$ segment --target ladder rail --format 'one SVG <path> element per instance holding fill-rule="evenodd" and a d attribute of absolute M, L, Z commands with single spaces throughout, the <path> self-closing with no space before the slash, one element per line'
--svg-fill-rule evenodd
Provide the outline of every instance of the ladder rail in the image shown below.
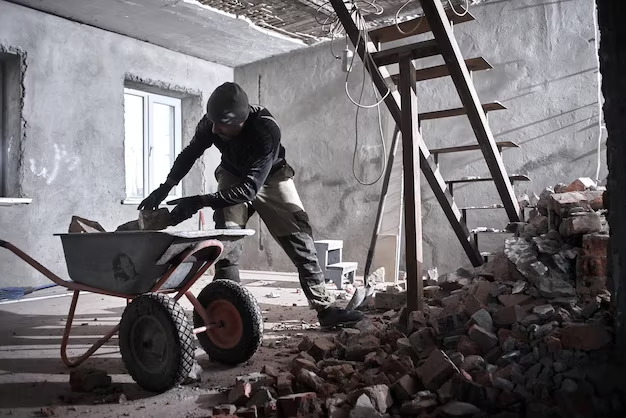
<path fill-rule="evenodd" d="M 420 168 L 428 182 L 468 257 L 474 266 L 483 265 L 483 259 L 475 247 L 473 239 L 466 226 L 462 221 L 461 213 L 454 201 L 441 174 L 436 166 L 430 153 L 419 132 L 417 132 L 414 138 L 417 142 L 420 156 Z M 382 96 L 392 116 L 398 125 L 402 126 L 402 115 L 400 107 L 400 95 L 398 91 L 389 92 L 390 88 L 384 80 L 391 78 L 387 68 L 379 68 L 374 64 L 370 54 L 377 51 L 373 42 L 367 38 L 363 39 L 361 32 L 357 27 L 350 13 L 342 0 L 329 0 L 333 7 L 347 34 L 364 64 L 376 87 Z"/>

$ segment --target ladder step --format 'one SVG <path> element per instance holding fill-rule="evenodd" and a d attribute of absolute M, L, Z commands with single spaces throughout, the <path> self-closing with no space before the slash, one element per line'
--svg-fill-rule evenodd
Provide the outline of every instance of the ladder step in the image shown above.
<path fill-rule="evenodd" d="M 504 204 L 492 204 L 494 205 L 482 206 L 477 206 L 465 207 L 459 209 L 461 210 L 487 210 L 500 209 L 504 208 Z"/>
<path fill-rule="evenodd" d="M 422 113 L 418 115 L 421 121 L 426 120 L 431 120 L 464 115 L 467 114 L 465 107 L 460 107 L 462 108 L 457 108 L 438 111 Z M 486 112 L 498 110 L 503 110 L 507 108 L 499 102 L 495 101 L 497 102 L 486 103 L 482 105 L 484 111 Z"/>
<path fill-rule="evenodd" d="M 429 40 L 384 50 L 370 54 L 375 64 L 379 67 L 388 65 L 398 63 L 401 55 L 406 58 L 408 56 L 411 60 L 434 56 L 439 54 L 439 49 L 435 40 Z"/>
<path fill-rule="evenodd" d="M 341 262 L 339 263 L 331 264 L 325 267 L 329 270 L 332 269 L 352 270 L 356 270 L 358 266 L 358 262 Z"/>
<path fill-rule="evenodd" d="M 416 81 L 422 81 L 444 77 L 449 76 L 450 74 L 449 69 L 446 64 L 437 66 L 416 70 Z M 464 60 L 469 71 L 478 71 L 492 69 L 492 65 L 483 58 L 481 57 Z M 391 78 L 396 85 L 399 79 L 399 74 L 394 74 Z"/>
<path fill-rule="evenodd" d="M 446 180 L 446 184 L 468 183 L 477 182 L 484 182 L 493 181 L 493 178 L 471 177 L 473 178 L 460 179 L 450 180 Z M 512 175 L 507 177 L 512 181 L 529 181 L 531 180 L 528 176 L 524 175 Z"/>
<path fill-rule="evenodd" d="M 369 36 L 373 41 L 382 43 L 402 39 L 407 37 L 429 32 L 431 31 L 428 21 L 425 17 L 420 17 L 398 24 L 402 31 L 409 34 L 404 34 L 398 30 L 395 24 L 383 27 L 369 31 Z M 475 20 L 475 18 L 469 11 L 463 16 L 459 16 L 450 9 L 449 8 L 446 12 L 447 17 L 452 23 L 457 24 Z M 408 32 L 412 30 L 417 27 L 413 32 Z M 466 11 L 463 8 L 464 12 L 459 13 L 462 14 Z"/>
<path fill-rule="evenodd" d="M 480 145 L 476 144 L 468 145 L 433 149 L 430 150 L 431 154 L 437 154 L 452 153 L 470 151 L 481 150 Z M 513 142 L 509 141 L 502 141 L 500 142 L 496 142 L 497 148 L 519 148 L 519 145 Z"/>

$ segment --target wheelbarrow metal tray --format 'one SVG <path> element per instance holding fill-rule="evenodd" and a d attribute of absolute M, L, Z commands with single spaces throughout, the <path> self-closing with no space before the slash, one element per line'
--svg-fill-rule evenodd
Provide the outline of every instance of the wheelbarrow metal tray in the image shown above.
<path fill-rule="evenodd" d="M 176 262 L 176 257 L 184 251 L 200 242 L 208 240 L 218 240 L 224 245 L 223 256 L 231 251 L 237 241 L 254 234 L 254 230 L 244 229 L 222 229 L 220 230 L 185 231 L 133 231 L 94 233 L 72 233 L 54 234 L 61 237 L 69 277 L 75 282 L 94 287 L 109 292 L 136 295 L 150 291 L 163 274 Z M 179 265 L 160 290 L 173 290 L 181 288 L 202 266 L 206 260 L 193 259 Z"/>

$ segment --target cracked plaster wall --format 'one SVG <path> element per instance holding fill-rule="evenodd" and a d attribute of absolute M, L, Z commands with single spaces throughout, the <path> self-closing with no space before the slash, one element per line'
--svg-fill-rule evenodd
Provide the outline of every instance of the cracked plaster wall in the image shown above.
<path fill-rule="evenodd" d="M 598 84 L 594 37 L 593 1 L 501 0 L 469 6 L 477 21 L 456 25 L 454 31 L 465 59 L 482 56 L 494 66 L 493 70 L 474 73 L 474 82 L 481 102 L 500 101 L 509 109 L 488 114 L 490 125 L 497 141 L 515 141 L 521 148 L 505 150 L 503 158 L 509 173 L 527 174 L 533 181 L 516 186 L 516 193 L 537 192 L 560 181 L 569 182 L 580 176 L 595 177 L 598 134 Z M 264 82 L 266 104 L 281 123 L 288 158 L 301 173 L 295 179 L 313 223 L 317 238 L 344 239 L 344 260 L 357 261 L 363 268 L 381 186 L 363 187 L 355 182 L 350 171 L 354 141 L 353 129 L 355 108 L 345 96 L 340 63 L 334 60 L 327 44 L 267 59 L 235 69 L 235 80 L 255 92 L 259 74 Z M 422 181 L 424 248 L 424 268 L 438 267 L 440 271 L 448 271 L 469 262 L 427 183 Z M 423 122 L 423 135 L 428 148 L 434 148 L 477 143 L 466 116 Z M 417 83 L 419 112 L 439 110 L 460 106 L 460 101 L 450 78 Z M 480 151 L 440 157 L 441 171 L 447 180 L 471 175 L 488 176 L 488 171 Z M 280 249 L 270 240 L 266 240 L 265 251 L 259 251 L 257 244 L 247 244 L 246 268 L 276 268 L 293 271 L 293 267 Z M 459 206 L 484 205 L 499 202 L 494 183 L 478 183 L 455 187 L 455 197 Z M 469 228 L 480 226 L 503 228 L 508 221 L 503 210 L 486 210 L 469 213 Z M 377 134 L 374 111 L 362 112 L 360 143 L 376 144 Z M 502 249 L 503 236 L 490 240 L 482 235 L 481 250 Z M 606 178 L 606 146 L 602 144 L 602 166 L 599 179 Z M 443 64 L 440 58 L 417 61 L 419 67 Z M 351 93 L 358 96 L 360 67 L 355 72 Z M 419 37 L 390 43 L 389 47 L 424 39 Z M 336 41 L 335 50 L 341 49 Z"/>
<path fill-rule="evenodd" d="M 137 218 L 136 206 L 120 204 L 125 197 L 123 88 L 126 79 L 146 85 L 169 90 L 183 99 L 183 144 L 188 143 L 210 94 L 220 83 L 233 80 L 233 69 L 194 58 L 140 41 L 69 21 L 9 3 L 0 1 L 0 43 L 4 49 L 25 52 L 27 66 L 23 82 L 24 100 L 22 112 L 23 124 L 20 156 L 24 162 L 19 168 L 21 196 L 32 198 L 33 202 L 28 205 L 0 207 L 0 238 L 12 242 L 58 275 L 67 277 L 61 242 L 53 233 L 66 232 L 73 214 L 98 221 L 108 230 L 114 230 L 119 224 Z M 9 251 L 0 251 L 0 287 L 44 284 L 48 280 Z M 190 195 L 214 188 L 212 171 L 205 173 L 204 161 L 199 160 L 183 184 L 185 194 Z M 198 229 L 198 221 L 196 216 L 179 229 Z M 205 159 L 212 164 L 218 158 L 213 150 L 205 153 Z"/>

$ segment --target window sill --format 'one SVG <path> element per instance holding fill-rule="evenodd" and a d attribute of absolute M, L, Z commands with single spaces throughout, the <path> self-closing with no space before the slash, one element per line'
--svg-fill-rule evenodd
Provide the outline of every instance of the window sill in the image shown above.
<path fill-rule="evenodd" d="M 11 206 L 24 204 L 28 204 L 32 203 L 32 199 L 30 198 L 16 198 L 0 197 L 0 206 Z"/>

